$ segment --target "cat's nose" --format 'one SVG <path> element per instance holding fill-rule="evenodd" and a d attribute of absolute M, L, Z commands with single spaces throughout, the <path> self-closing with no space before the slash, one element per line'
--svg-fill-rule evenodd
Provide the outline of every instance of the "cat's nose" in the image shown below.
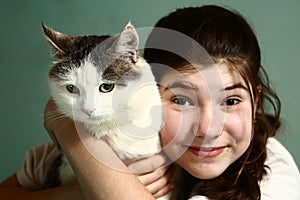
<path fill-rule="evenodd" d="M 97 108 L 88 109 L 90 108 L 86 108 L 82 110 L 89 116 L 91 116 L 94 112 L 96 109 Z"/>

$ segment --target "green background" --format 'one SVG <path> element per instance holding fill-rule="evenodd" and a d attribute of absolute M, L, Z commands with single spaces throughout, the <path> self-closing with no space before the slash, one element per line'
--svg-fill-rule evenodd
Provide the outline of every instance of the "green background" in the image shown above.
<path fill-rule="evenodd" d="M 16 171 L 21 164 L 27 150 L 34 146 L 50 140 L 46 132 L 43 128 L 43 110 L 49 96 L 46 78 L 47 71 L 51 65 L 51 60 L 48 47 L 44 39 L 41 29 L 41 21 L 49 26 L 65 33 L 76 35 L 85 34 L 117 34 L 130 19 L 137 28 L 153 26 L 158 19 L 177 8 L 210 4 L 222 5 L 236 10 L 246 17 L 255 30 L 261 46 L 263 65 L 269 74 L 272 83 L 276 89 L 283 102 L 282 113 L 283 125 L 278 137 L 291 152 L 299 167 L 300 161 L 300 147 L 299 119 L 300 107 L 298 99 L 300 99 L 299 79 L 300 69 L 299 63 L 300 51 L 299 47 L 300 41 L 300 0 L 294 0 L 239 0 L 224 1 L 184 0 L 134 0 L 130 1 L 116 0 L 87 0 L 83 1 L 77 0 L 1 0 L 0 13 L 0 76 L 1 98 L 0 109 L 1 113 L 0 168 L 0 181 Z"/>

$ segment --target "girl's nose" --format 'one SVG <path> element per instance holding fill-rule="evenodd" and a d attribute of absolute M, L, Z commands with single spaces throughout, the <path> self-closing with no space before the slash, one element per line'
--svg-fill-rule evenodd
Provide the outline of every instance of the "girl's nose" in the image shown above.
<path fill-rule="evenodd" d="M 217 111 L 211 104 L 210 106 L 204 107 L 200 107 L 199 110 L 199 116 L 195 125 L 194 130 L 194 135 L 197 137 L 205 137 L 214 138 L 220 136 L 222 132 L 223 126 L 222 126 L 224 119 L 224 114 L 221 114 L 223 113 Z"/>

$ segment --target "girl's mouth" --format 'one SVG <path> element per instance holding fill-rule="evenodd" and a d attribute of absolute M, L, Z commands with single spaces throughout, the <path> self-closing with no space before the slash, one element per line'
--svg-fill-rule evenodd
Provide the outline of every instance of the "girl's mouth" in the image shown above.
<path fill-rule="evenodd" d="M 196 147 L 190 146 L 189 148 L 188 146 L 188 151 L 189 151 L 194 154 L 200 157 L 205 158 L 212 158 L 216 157 L 220 155 L 228 148 L 227 146 L 217 147 Z"/>

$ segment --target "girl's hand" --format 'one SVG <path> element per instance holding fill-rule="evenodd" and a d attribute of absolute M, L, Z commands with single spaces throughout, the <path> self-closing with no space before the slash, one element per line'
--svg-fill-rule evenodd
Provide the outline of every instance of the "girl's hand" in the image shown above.
<path fill-rule="evenodd" d="M 171 191 L 174 185 L 170 181 L 173 171 L 173 167 L 167 166 L 162 167 L 167 161 L 167 157 L 162 153 L 140 160 L 134 162 L 130 161 L 129 162 L 128 168 L 131 172 L 139 174 L 137 177 L 139 180 L 155 198 L 163 196 Z M 50 99 L 47 104 L 45 108 L 44 119 L 44 125 L 47 131 L 54 143 L 58 145 L 69 138 L 74 138 L 70 134 L 74 132 L 75 135 L 76 131 L 74 122 L 70 119 L 61 115 L 57 109 L 54 100 Z M 69 131 L 68 130 L 69 134 L 60 133 L 62 128 L 69 130 L 75 129 L 73 131 Z"/>
<path fill-rule="evenodd" d="M 138 178 L 142 184 L 143 183 L 150 193 L 156 198 L 162 197 L 163 196 L 167 194 L 173 189 L 174 185 L 170 180 L 173 174 L 174 169 L 173 168 L 172 166 L 166 166 L 159 169 L 149 173 L 140 175 L 139 174 Z"/>
<path fill-rule="evenodd" d="M 170 181 L 174 171 L 174 167 L 172 165 L 160 167 L 161 166 L 167 162 L 167 157 L 162 153 L 161 153 L 145 159 L 139 160 L 133 163 L 129 164 L 128 168 L 133 172 L 144 171 L 151 171 L 147 173 L 139 174 L 137 177 L 139 180 L 148 190 L 155 198 L 158 198 L 163 196 L 167 194 L 173 189 L 174 185 L 171 181 Z"/>
<path fill-rule="evenodd" d="M 55 118 L 60 118 L 58 119 L 60 120 L 64 120 L 59 117 L 63 117 L 62 116 L 58 117 L 58 113 L 56 105 L 53 99 L 49 99 L 49 100 L 46 105 L 44 112 L 44 126 L 48 133 L 55 145 L 56 144 L 58 147 L 58 142 L 56 137 L 54 133 L 54 129 L 56 128 L 57 123 L 53 123 L 56 121 L 59 121 Z"/>
<path fill-rule="evenodd" d="M 112 200 L 127 199 L 129 200 L 134 199 L 154 200 L 154 198 L 151 194 L 136 177 L 136 176 L 130 173 L 124 172 L 124 170 L 115 170 L 118 169 L 122 169 L 122 167 L 127 171 L 128 169 L 124 164 L 117 156 L 105 141 L 101 140 L 96 140 L 91 144 L 92 148 L 101 149 L 106 154 L 102 155 L 104 160 L 100 162 L 94 155 L 90 153 L 77 134 L 78 128 L 82 131 L 87 131 L 81 126 L 75 126 L 75 123 L 71 119 L 64 117 L 59 113 L 53 100 L 50 100 L 47 104 L 45 110 L 45 120 L 44 125 L 49 134 L 52 138 L 54 142 L 58 143 L 61 147 L 74 171 L 83 193 L 86 199 L 94 200 L 99 199 L 108 199 Z M 117 168 L 112 168 L 103 163 L 111 162 L 112 159 Z M 93 137 L 90 133 L 90 137 Z"/>

